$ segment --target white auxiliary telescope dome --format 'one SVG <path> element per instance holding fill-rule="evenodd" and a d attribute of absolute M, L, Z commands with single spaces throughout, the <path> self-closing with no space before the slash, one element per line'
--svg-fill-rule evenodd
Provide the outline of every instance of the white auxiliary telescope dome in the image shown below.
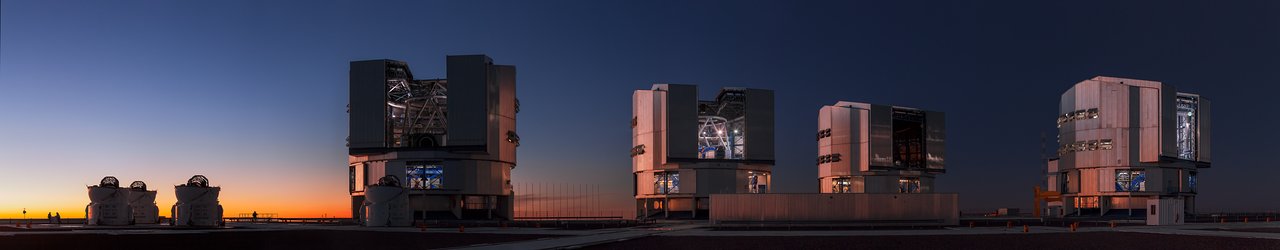
<path fill-rule="evenodd" d="M 133 223 L 138 224 L 154 224 L 159 222 L 158 215 L 158 207 L 155 202 L 157 192 L 154 190 L 147 190 L 146 184 L 141 181 L 135 181 L 130 184 L 128 191 L 128 203 L 132 210 Z"/>
<path fill-rule="evenodd" d="M 88 192 L 91 203 L 86 206 L 86 225 L 128 225 L 132 223 L 132 212 L 127 199 L 129 194 L 127 189 L 123 189 L 119 187 L 119 182 L 114 176 L 105 176 L 98 185 L 88 187 Z"/>
<path fill-rule="evenodd" d="M 195 175 L 189 179 L 186 184 L 175 186 L 175 192 L 177 200 L 171 211 L 173 218 L 172 225 L 179 226 L 220 226 L 224 224 L 222 215 L 223 211 L 218 199 L 220 187 L 210 187 L 207 178 L 201 175 Z"/>
<path fill-rule="evenodd" d="M 411 226 L 413 221 L 411 216 L 407 198 L 408 194 L 408 190 L 400 185 L 396 176 L 389 175 L 379 179 L 376 185 L 367 186 L 365 192 L 366 198 L 361 207 L 361 212 L 364 216 L 362 221 L 365 226 L 377 227 L 396 226 Z"/>

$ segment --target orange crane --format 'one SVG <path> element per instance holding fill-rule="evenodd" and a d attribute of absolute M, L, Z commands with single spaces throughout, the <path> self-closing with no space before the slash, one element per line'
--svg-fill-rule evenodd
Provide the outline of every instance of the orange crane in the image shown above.
<path fill-rule="evenodd" d="M 1041 203 L 1045 202 L 1056 201 L 1062 201 L 1061 193 L 1057 191 L 1042 191 L 1039 186 L 1035 186 L 1034 189 L 1033 215 L 1036 217 L 1041 217 Z"/>

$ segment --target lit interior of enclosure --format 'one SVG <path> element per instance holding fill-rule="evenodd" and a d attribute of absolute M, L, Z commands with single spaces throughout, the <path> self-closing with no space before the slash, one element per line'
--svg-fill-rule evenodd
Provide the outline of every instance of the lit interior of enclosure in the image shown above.
<path fill-rule="evenodd" d="M 1197 156 L 1197 123 L 1196 114 L 1198 110 L 1198 97 L 1181 95 L 1177 97 L 1176 120 L 1177 118 L 1176 136 L 1178 152 L 1178 157 L 1182 159 L 1192 160 L 1196 160 Z"/>
<path fill-rule="evenodd" d="M 444 146 L 440 136 L 446 134 L 447 128 L 447 81 L 442 79 L 426 80 L 414 80 L 406 64 L 396 62 L 388 63 L 386 88 L 387 92 L 386 113 L 388 137 L 392 147 L 429 147 Z"/>
<path fill-rule="evenodd" d="M 900 168 L 925 168 L 925 159 L 924 155 L 925 149 L 925 113 L 917 110 L 895 109 L 893 111 L 893 156 L 894 166 Z"/>
<path fill-rule="evenodd" d="M 410 189 L 439 189 L 443 188 L 443 167 L 438 163 L 410 162 L 406 167 L 406 180 Z"/>
<path fill-rule="evenodd" d="M 654 192 L 657 194 L 662 194 L 679 193 L 679 172 L 670 171 L 668 172 L 654 172 Z"/>
<path fill-rule="evenodd" d="M 920 186 L 920 182 L 919 178 L 915 177 L 901 177 L 899 180 L 899 193 L 921 193 Z"/>
<path fill-rule="evenodd" d="M 852 193 L 852 185 L 851 178 L 846 177 L 844 178 L 836 178 L 832 179 L 832 193 Z"/>
<path fill-rule="evenodd" d="M 749 171 L 747 177 L 747 188 L 749 193 L 768 193 L 769 174 L 761 172 Z"/>
<path fill-rule="evenodd" d="M 698 119 L 698 159 L 743 159 L 746 149 L 746 137 L 744 109 L 745 105 L 745 93 L 738 89 L 725 89 L 720 92 L 715 101 L 700 101 L 698 105 L 699 114 Z"/>
<path fill-rule="evenodd" d="M 1121 170 L 1116 170 L 1115 179 L 1115 191 L 1119 192 L 1142 191 L 1146 191 L 1145 180 L 1145 170 L 1123 169 Z"/>

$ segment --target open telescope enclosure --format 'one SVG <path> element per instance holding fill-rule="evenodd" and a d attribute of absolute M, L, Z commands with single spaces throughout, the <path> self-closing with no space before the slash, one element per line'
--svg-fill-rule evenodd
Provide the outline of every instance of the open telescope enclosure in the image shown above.
<path fill-rule="evenodd" d="M 842 101 L 822 107 L 819 111 L 817 135 L 818 155 L 815 160 L 819 168 L 819 187 L 821 193 L 932 193 L 935 175 L 945 173 L 945 152 L 946 132 L 945 113 L 905 107 Z"/>
<path fill-rule="evenodd" d="M 1171 85 L 1153 81 L 1099 76 L 1077 83 L 1061 95 L 1057 126 L 1059 130 L 1057 156 L 1048 161 L 1047 190 L 1061 192 L 1064 201 L 1049 202 L 1047 214 L 1056 216 L 1079 215 L 1111 215 L 1138 216 L 1153 208 L 1147 204 L 1149 199 L 1177 199 L 1185 210 L 1194 211 L 1197 191 L 1197 177 L 1200 171 L 1211 166 L 1210 141 L 1210 101 L 1196 94 L 1179 92 Z"/>
<path fill-rule="evenodd" d="M 516 166 L 516 148 L 520 143 L 515 118 L 520 106 L 515 94 L 515 66 L 493 64 L 492 58 L 482 55 L 447 56 L 445 79 L 416 79 L 406 62 L 380 59 L 350 62 L 349 147 L 349 190 L 352 195 L 353 217 L 366 216 L 361 211 L 368 187 L 381 177 L 392 176 L 409 191 L 407 203 L 414 219 L 511 219 L 511 201 L 510 171 Z"/>
<path fill-rule="evenodd" d="M 631 152 L 638 214 L 642 217 L 660 216 L 669 217 L 706 217 L 709 195 L 715 193 L 768 193 L 770 188 L 772 166 L 774 162 L 774 117 L 773 94 L 771 90 L 744 88 L 722 88 L 711 100 L 699 100 L 696 86 L 680 84 L 656 84 L 650 89 L 638 90 L 633 93 L 633 145 Z"/>

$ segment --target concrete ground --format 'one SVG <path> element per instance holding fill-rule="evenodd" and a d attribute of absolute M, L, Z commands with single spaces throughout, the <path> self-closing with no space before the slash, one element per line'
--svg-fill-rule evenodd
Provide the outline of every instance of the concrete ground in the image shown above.
<path fill-rule="evenodd" d="M 265 223 L 233 223 L 224 228 L 174 228 L 166 226 L 88 227 L 77 225 L 33 225 L 33 229 L 15 228 L 10 225 L 0 225 L 0 249 L 85 249 L 118 247 L 122 249 L 171 249 L 177 246 L 190 249 L 345 249 L 390 248 L 424 249 L 431 248 L 492 249 L 619 248 L 705 249 L 852 248 L 856 247 L 952 249 L 956 248 L 1011 249 L 1099 248 L 1182 249 L 1280 249 L 1280 222 L 1260 223 L 1210 223 L 1173 226 L 1082 227 L 1074 232 L 1065 227 L 1031 226 L 1024 233 L 1022 227 L 950 227 L 926 229 L 872 230 L 715 230 L 703 222 L 669 221 L 649 226 L 582 230 L 500 227 L 458 228 L 369 228 L 354 226 Z"/>

